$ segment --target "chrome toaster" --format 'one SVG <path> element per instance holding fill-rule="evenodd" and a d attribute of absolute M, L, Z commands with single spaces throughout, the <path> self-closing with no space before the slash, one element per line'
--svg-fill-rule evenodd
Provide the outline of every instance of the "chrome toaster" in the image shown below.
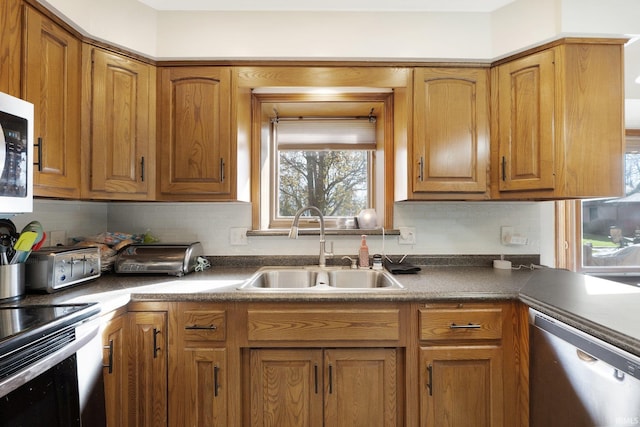
<path fill-rule="evenodd" d="M 180 276 L 194 271 L 197 264 L 197 258 L 203 255 L 203 249 L 200 242 L 181 244 L 183 243 L 168 244 L 132 244 L 122 249 L 118 254 L 115 261 L 114 268 L 115 273 L 134 274 L 164 274 Z"/>
<path fill-rule="evenodd" d="M 54 247 L 42 248 L 31 253 L 25 264 L 25 287 L 26 291 L 45 292 L 50 293 L 100 277 L 101 271 L 100 251 L 98 247 L 76 247 L 60 246 Z"/>

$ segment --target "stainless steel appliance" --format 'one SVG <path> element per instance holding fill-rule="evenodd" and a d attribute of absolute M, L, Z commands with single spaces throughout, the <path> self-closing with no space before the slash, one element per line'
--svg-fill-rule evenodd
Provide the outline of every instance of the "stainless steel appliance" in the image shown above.
<path fill-rule="evenodd" d="M 202 256 L 203 250 L 202 246 L 200 242 L 183 244 L 132 244 L 121 250 L 116 259 L 113 270 L 118 273 L 155 274 L 166 274 L 180 276 L 194 271 L 197 264 L 197 258 Z"/>
<path fill-rule="evenodd" d="M 4 93 L 0 93 L 0 213 L 12 213 L 33 212 L 33 160 L 34 109 L 33 104 Z"/>
<path fill-rule="evenodd" d="M 32 252 L 26 263 L 25 280 L 25 288 L 30 291 L 51 293 L 67 287 L 79 284 L 99 277 L 101 271 L 100 250 L 96 247 L 51 247 Z"/>
<path fill-rule="evenodd" d="M 0 425 L 5 426 L 57 426 L 104 425 L 104 405 L 90 408 L 81 406 L 81 402 L 88 402 L 86 395 L 102 391 L 99 386 L 87 387 L 88 382 L 83 379 L 86 367 L 79 367 L 78 351 L 97 335 L 99 321 L 96 317 L 100 308 L 95 304 L 68 304 L 64 305 L 42 305 L 11 307 L 0 307 Z"/>
<path fill-rule="evenodd" d="M 640 426 L 640 358 L 530 308 L 530 427 L 557 427 L 578 426 L 582 427 L 629 426 Z"/>

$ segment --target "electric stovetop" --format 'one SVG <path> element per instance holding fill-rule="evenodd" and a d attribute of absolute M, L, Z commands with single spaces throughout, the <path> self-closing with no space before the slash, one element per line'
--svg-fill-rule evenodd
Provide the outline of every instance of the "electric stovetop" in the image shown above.
<path fill-rule="evenodd" d="M 99 305 L 94 303 L 78 304 L 38 305 L 0 307 L 0 379 L 7 376 L 19 369 L 25 359 L 34 359 L 52 353 L 75 339 L 75 327 L 83 321 L 99 313 Z"/>

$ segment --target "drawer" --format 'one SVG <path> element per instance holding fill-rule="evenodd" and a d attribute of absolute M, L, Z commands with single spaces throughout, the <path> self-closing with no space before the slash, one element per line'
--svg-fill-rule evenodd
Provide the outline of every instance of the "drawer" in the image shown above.
<path fill-rule="evenodd" d="M 419 338 L 422 340 L 447 340 L 451 339 L 470 340 L 502 339 L 502 308 L 488 308 L 430 309 L 419 309 Z"/>
<path fill-rule="evenodd" d="M 181 325 L 183 336 L 185 341 L 224 341 L 226 338 L 226 312 L 222 310 L 185 310 L 181 315 Z"/>
<path fill-rule="evenodd" d="M 311 310 L 248 310 L 248 339 L 252 341 L 281 341 L 356 340 L 379 341 L 400 340 L 400 309 L 386 309 L 364 310 L 351 309 L 337 310 L 309 309 Z"/>

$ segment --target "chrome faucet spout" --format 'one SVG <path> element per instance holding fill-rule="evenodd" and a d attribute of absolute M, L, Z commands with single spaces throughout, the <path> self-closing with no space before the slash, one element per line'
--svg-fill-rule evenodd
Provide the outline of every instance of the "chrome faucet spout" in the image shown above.
<path fill-rule="evenodd" d="M 319 265 L 321 267 L 326 267 L 326 257 L 334 254 L 330 252 L 326 252 L 325 247 L 325 224 L 323 215 L 319 208 L 315 206 L 310 205 L 302 208 L 297 211 L 294 217 L 291 228 L 289 234 L 289 238 L 293 239 L 297 239 L 298 235 L 298 225 L 300 217 L 304 212 L 308 210 L 316 212 L 319 218 L 320 224 L 320 237 L 319 244 L 320 242 Z"/>

